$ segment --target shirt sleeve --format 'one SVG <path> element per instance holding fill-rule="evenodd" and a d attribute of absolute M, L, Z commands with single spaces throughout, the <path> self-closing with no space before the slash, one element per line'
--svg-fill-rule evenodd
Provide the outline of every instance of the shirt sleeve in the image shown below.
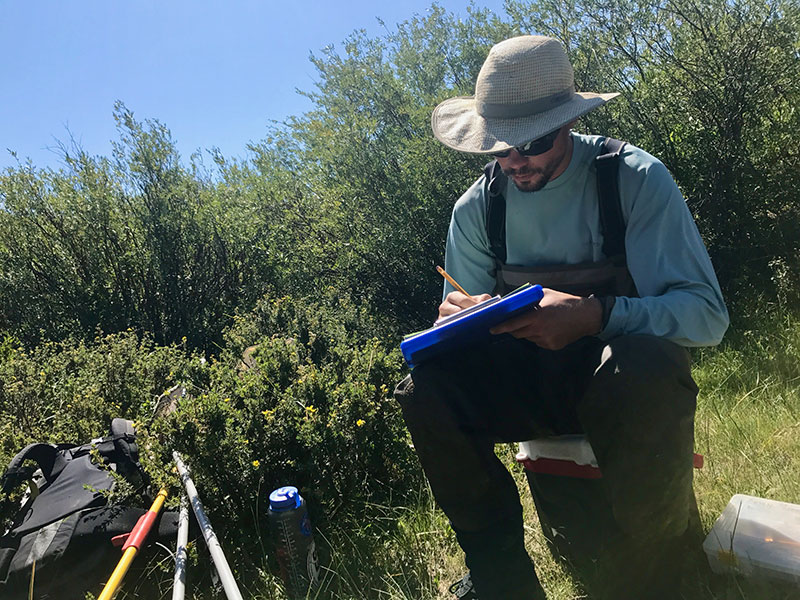
<path fill-rule="evenodd" d="M 473 184 L 456 203 L 452 215 L 446 242 L 445 269 L 469 294 L 476 295 L 493 292 L 495 285 L 494 271 L 495 267 L 494 260 L 490 250 L 485 224 L 485 202 L 483 198 L 483 176 Z M 445 280 L 443 298 L 456 289 Z"/>
<path fill-rule="evenodd" d="M 729 319 L 718 282 L 706 249 L 680 191 L 664 165 L 648 155 L 648 161 L 639 161 L 635 153 L 624 155 L 625 164 L 621 164 L 620 191 L 623 213 L 627 213 L 626 248 L 628 266 L 640 298 L 618 297 L 600 338 L 608 339 L 625 334 L 647 334 L 670 340 L 682 346 L 705 346 L 718 344 L 727 328 Z"/>

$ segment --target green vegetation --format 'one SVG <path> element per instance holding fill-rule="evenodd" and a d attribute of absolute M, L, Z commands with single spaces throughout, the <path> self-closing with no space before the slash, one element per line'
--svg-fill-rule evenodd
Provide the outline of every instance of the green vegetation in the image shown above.
<path fill-rule="evenodd" d="M 0 465 L 30 441 L 79 442 L 104 434 L 114 415 L 135 419 L 143 437 L 144 461 L 153 478 L 178 489 L 169 464 L 172 448 L 184 453 L 247 597 L 283 599 L 265 521 L 267 493 L 290 481 L 308 498 L 327 568 L 320 597 L 416 599 L 442 597 L 463 569 L 445 519 L 435 508 L 390 392 L 406 372 L 397 348 L 401 334 L 427 326 L 438 302 L 442 282 L 432 267 L 441 261 L 451 205 L 481 171 L 482 159 L 449 151 L 431 137 L 429 112 L 444 97 L 468 93 L 490 45 L 515 33 L 546 33 L 560 38 L 570 52 L 580 90 L 621 91 L 623 97 L 579 123 L 577 130 L 628 139 L 663 159 L 683 190 L 715 262 L 735 323 L 723 347 L 696 352 L 695 376 L 701 388 L 696 431 L 697 448 L 708 462 L 696 476 L 698 499 L 706 530 L 735 492 L 800 502 L 800 416 L 800 158 L 796 136 L 800 123 L 800 8 L 790 0 L 608 0 L 509 0 L 503 17 L 476 8 L 462 21 L 436 7 L 374 40 L 356 31 L 341 47 L 311 58 L 319 71 L 313 110 L 289 120 L 237 162 L 211 151 L 209 167 L 198 154 L 183 162 L 166 127 L 155 120 L 140 121 L 121 103 L 114 108 L 120 135 L 112 157 L 91 157 L 79 148 L 64 148 L 64 168 L 56 171 L 24 163 L 0 176 Z M 717 577 L 699 571 L 686 588 L 687 599 L 790 598 L 788 590 Z M 580 591 L 546 550 L 520 472 L 519 481 L 530 523 L 530 548 L 552 598 L 569 599 Z M 153 585 L 169 586 L 170 559 L 160 554 L 139 579 L 131 578 L 121 597 L 154 597 Z M 189 587 L 197 598 L 211 597 L 206 555 L 195 547 Z M 188 390 L 170 413 L 158 408 L 158 397 L 177 384 Z"/>

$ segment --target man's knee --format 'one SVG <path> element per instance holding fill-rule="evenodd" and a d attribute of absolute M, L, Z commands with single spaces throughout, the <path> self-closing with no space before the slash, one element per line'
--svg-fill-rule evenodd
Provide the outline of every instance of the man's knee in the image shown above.
<path fill-rule="evenodd" d="M 429 416 L 425 415 L 426 406 L 424 402 L 420 402 L 416 390 L 415 382 L 410 374 L 398 383 L 394 391 L 394 396 L 400 406 L 404 420 L 408 429 L 412 432 L 416 429 L 418 424 L 422 424 L 429 420 Z"/>
<path fill-rule="evenodd" d="M 696 387 L 691 378 L 690 358 L 686 349 L 672 342 L 658 337 L 642 335 L 625 335 L 610 340 L 602 350 L 598 367 L 595 372 L 595 377 L 614 379 L 644 379 L 651 382 L 669 379 L 677 379 L 696 392 Z"/>
<path fill-rule="evenodd" d="M 412 402 L 414 398 L 414 393 L 415 389 L 414 382 L 410 374 L 396 385 L 394 392 L 394 397 L 401 405 Z"/>
<path fill-rule="evenodd" d="M 614 439 L 620 437 L 638 441 L 665 439 L 680 440 L 684 446 L 693 436 L 693 422 L 696 405 L 697 386 L 692 378 L 688 354 L 685 349 L 673 343 L 651 336 L 622 336 L 611 341 L 603 348 L 593 377 L 578 407 L 579 420 L 593 443 L 616 445 Z"/>
<path fill-rule="evenodd" d="M 473 417 L 474 408 L 470 401 L 470 397 L 461 382 L 454 380 L 453 374 L 435 361 L 429 361 L 414 368 L 413 372 L 401 381 L 395 388 L 394 396 L 400 405 L 405 423 L 416 443 L 425 439 L 429 443 L 437 443 L 442 439 L 463 436 L 467 430 L 473 430 L 468 424 Z"/>
<path fill-rule="evenodd" d="M 647 419 L 647 413 L 664 410 L 673 415 L 673 419 L 693 416 L 696 406 L 697 387 L 691 375 L 690 360 L 686 349 L 666 340 L 651 336 L 637 336 L 616 337 L 604 347 L 585 399 L 589 405 L 594 404 L 596 410 L 611 411 L 620 410 L 620 417 L 639 415 Z"/>
<path fill-rule="evenodd" d="M 446 380 L 446 376 L 442 369 L 436 366 L 436 361 L 416 366 L 415 370 L 396 385 L 394 392 L 394 397 L 400 405 L 407 425 L 410 429 L 418 422 L 431 422 L 442 409 L 441 403 L 445 396 L 441 388 L 442 382 Z"/>

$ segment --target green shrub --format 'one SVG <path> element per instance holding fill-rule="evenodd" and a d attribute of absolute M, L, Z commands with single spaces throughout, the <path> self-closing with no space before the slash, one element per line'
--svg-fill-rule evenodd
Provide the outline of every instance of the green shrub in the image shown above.
<path fill-rule="evenodd" d="M 179 347 L 158 347 L 146 336 L 141 338 L 131 331 L 97 338 L 92 343 L 69 341 L 45 344 L 29 351 L 7 341 L 0 356 L 0 465 L 6 465 L 11 457 L 29 443 L 36 441 L 81 443 L 108 433 L 111 420 L 115 417 L 122 417 L 141 422 L 152 415 L 153 401 L 168 387 L 178 381 L 202 381 L 203 375 L 199 357 L 188 355 Z"/>
<path fill-rule="evenodd" d="M 180 402 L 176 411 L 159 424 L 162 454 L 165 462 L 172 447 L 179 449 L 196 472 L 206 499 L 227 532 L 254 551 L 262 543 L 269 491 L 284 485 L 296 485 L 309 502 L 313 519 L 320 524 L 331 518 L 357 521 L 364 518 L 365 506 L 400 500 L 417 490 L 421 479 L 397 405 L 391 398 L 391 387 L 401 375 L 401 358 L 398 350 L 389 350 L 378 339 L 365 337 L 372 327 L 347 302 L 339 301 L 309 305 L 294 299 L 264 299 L 251 314 L 238 317 L 227 335 L 231 349 L 210 366 L 209 387 Z M 249 367 L 241 362 L 239 348 L 254 346 L 248 357 Z"/>

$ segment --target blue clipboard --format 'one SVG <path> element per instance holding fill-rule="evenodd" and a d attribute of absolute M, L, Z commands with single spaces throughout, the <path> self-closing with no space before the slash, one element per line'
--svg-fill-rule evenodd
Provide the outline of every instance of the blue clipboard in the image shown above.
<path fill-rule="evenodd" d="M 431 328 L 408 336 L 401 343 L 401 351 L 408 365 L 412 368 L 430 358 L 451 350 L 486 341 L 492 338 L 489 329 L 494 326 L 535 307 L 543 297 L 543 289 L 541 285 L 525 285 L 502 297 L 495 297 L 485 302 L 460 312 L 439 322 Z"/>

